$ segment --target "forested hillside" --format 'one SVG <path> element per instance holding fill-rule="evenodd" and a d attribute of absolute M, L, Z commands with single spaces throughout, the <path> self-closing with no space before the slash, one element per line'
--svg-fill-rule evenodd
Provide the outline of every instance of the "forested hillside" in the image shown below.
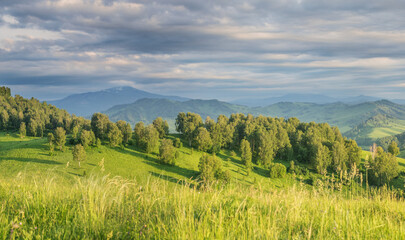
<path fill-rule="evenodd" d="M 11 92 L 9 88 L 1 87 L 0 98 L 0 127 L 2 131 L 15 130 L 15 131 L 20 130 L 22 135 L 37 136 L 42 137 L 46 133 L 54 130 L 59 127 L 60 127 L 69 132 L 77 125 L 90 125 L 90 121 L 83 118 L 70 115 L 67 111 L 58 108 L 45 102 L 42 103 L 36 99 L 32 98 L 30 99 L 26 99 L 18 95 L 14 97 L 11 96 Z"/>
<path fill-rule="evenodd" d="M 400 148 L 401 149 L 405 149 L 405 132 L 403 133 L 392 136 L 383 137 L 378 139 L 376 142 L 380 147 L 381 145 L 384 149 L 388 149 L 389 144 L 393 141 L 397 143 Z"/>

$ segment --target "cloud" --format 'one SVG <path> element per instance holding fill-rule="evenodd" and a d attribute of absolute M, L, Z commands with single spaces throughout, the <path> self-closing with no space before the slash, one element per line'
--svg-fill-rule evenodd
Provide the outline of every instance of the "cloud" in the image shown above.
<path fill-rule="evenodd" d="M 402 1 L 354 0 L 292 0 L 214 1 L 162 0 L 117 1 L 105 0 L 37 0 L 2 0 L 0 4 L 0 83 L 16 86 L 22 91 L 31 85 L 47 88 L 66 87 L 65 94 L 123 85 L 127 85 L 163 94 L 180 94 L 190 97 L 223 99 L 256 96 L 255 90 L 264 95 L 278 95 L 289 92 L 308 92 L 341 95 L 365 94 L 386 97 L 394 92 L 399 96 L 403 90 L 400 86 L 404 72 L 405 54 L 405 5 Z M 38 91 L 38 97 L 48 98 L 46 91 Z"/>

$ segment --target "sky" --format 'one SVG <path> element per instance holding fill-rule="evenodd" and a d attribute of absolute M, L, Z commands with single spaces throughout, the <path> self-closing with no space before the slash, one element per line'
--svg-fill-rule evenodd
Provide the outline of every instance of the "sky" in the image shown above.
<path fill-rule="evenodd" d="M 159 94 L 176 95 L 193 98 L 229 100 L 241 98 L 259 98 L 283 95 L 289 93 L 320 94 L 338 97 L 365 95 L 386 98 L 405 98 L 405 0 L 253 0 L 249 1 L 227 0 L 163 0 L 159 1 L 66 0 L 0 0 L 0 85 L 11 86 L 13 92 L 28 97 L 36 97 L 42 100 L 58 99 L 70 94 L 92 91 L 121 86 L 129 86 Z"/>

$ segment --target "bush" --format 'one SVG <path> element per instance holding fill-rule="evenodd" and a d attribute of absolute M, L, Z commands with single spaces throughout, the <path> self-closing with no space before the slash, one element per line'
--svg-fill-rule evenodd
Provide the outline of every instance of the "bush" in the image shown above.
<path fill-rule="evenodd" d="M 223 171 L 222 168 L 221 162 L 216 156 L 204 154 L 200 159 L 199 163 L 200 179 L 202 183 L 203 184 L 207 186 L 208 184 L 208 186 L 212 184 L 217 181 L 221 181 L 227 184 L 230 180 L 230 175 L 229 171 Z"/>
<path fill-rule="evenodd" d="M 291 160 L 290 165 L 288 169 L 288 173 L 295 173 L 295 168 L 296 170 L 295 163 L 296 162 L 292 161 Z"/>
<path fill-rule="evenodd" d="M 313 174 L 312 173 L 310 177 L 309 175 L 309 183 L 314 186 L 315 186 L 315 185 L 319 178 L 317 178 L 319 177 Z"/>
<path fill-rule="evenodd" d="M 174 142 L 174 146 L 177 148 L 181 148 L 183 146 L 181 141 L 180 138 L 176 138 Z"/>
<path fill-rule="evenodd" d="M 295 165 L 295 163 L 296 162 L 292 161 L 291 160 L 290 165 L 288 169 L 288 173 L 293 174 L 299 175 L 303 175 L 305 176 L 309 175 L 309 171 L 306 167 L 298 166 L 300 165 Z"/>
<path fill-rule="evenodd" d="M 286 168 L 283 164 L 277 163 L 270 165 L 270 178 L 283 178 L 286 174 Z"/>

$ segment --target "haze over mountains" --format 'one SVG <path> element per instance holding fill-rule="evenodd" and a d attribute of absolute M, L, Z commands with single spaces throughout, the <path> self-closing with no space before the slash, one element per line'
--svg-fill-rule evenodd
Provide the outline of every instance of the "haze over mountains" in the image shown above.
<path fill-rule="evenodd" d="M 340 128 L 342 132 L 345 132 L 378 114 L 383 115 L 388 115 L 398 119 L 405 119 L 405 106 L 393 103 L 386 100 L 356 104 L 334 103 L 327 104 L 282 102 L 273 104 L 265 107 L 250 107 L 232 104 L 215 100 L 192 100 L 181 102 L 165 99 L 142 99 L 130 104 L 119 105 L 105 111 L 113 121 L 120 120 L 124 120 L 133 123 L 140 121 L 149 123 L 159 115 L 168 120 L 173 120 L 177 116 L 178 112 L 194 112 L 199 114 L 204 118 L 208 116 L 215 118 L 222 114 L 229 116 L 231 113 L 239 113 L 289 118 L 296 117 L 303 121 L 327 122 Z"/>
<path fill-rule="evenodd" d="M 373 139 L 401 133 L 405 130 L 405 106 L 399 104 L 405 100 L 382 100 L 378 98 L 367 96 L 361 96 L 346 98 L 335 98 L 322 95 L 308 94 L 290 94 L 279 97 L 271 97 L 264 99 L 240 99 L 229 103 L 217 100 L 201 100 L 155 94 L 129 87 L 119 87 L 96 92 L 92 92 L 72 95 L 60 100 L 49 102 L 55 105 L 77 115 L 89 117 L 95 112 L 103 112 L 109 115 L 111 121 L 123 120 L 128 121 L 133 125 L 137 122 L 142 121 L 148 124 L 160 116 L 167 120 L 171 126 L 171 130 L 174 131 L 174 120 L 179 112 L 196 112 L 204 118 L 208 116 L 215 118 L 222 114 L 228 116 L 234 113 L 239 113 L 289 118 L 296 117 L 303 121 L 325 122 L 339 127 L 341 131 L 350 137 L 367 144 Z"/>
<path fill-rule="evenodd" d="M 130 87 L 117 87 L 100 91 L 83 93 L 71 95 L 62 99 L 48 102 L 58 107 L 65 109 L 71 113 L 82 116 L 87 117 L 96 112 L 103 112 L 114 106 L 118 105 L 134 103 L 137 100 L 146 98 L 157 99 L 167 99 L 182 102 L 191 99 L 177 96 L 168 96 L 156 94 Z M 251 107 L 263 107 L 282 102 L 301 103 L 314 103 L 319 104 L 342 103 L 351 104 L 351 105 L 380 100 L 382 98 L 361 95 L 359 96 L 343 98 L 336 98 L 318 94 L 287 94 L 282 96 L 265 98 L 247 98 L 230 101 L 229 103 Z M 400 104 L 405 104 L 405 99 L 394 99 L 390 101 Z"/>
<path fill-rule="evenodd" d="M 365 102 L 381 100 L 381 98 L 366 96 L 362 95 L 354 97 L 342 98 L 336 98 L 323 95 L 315 94 L 288 94 L 278 97 L 272 97 L 260 99 L 256 99 L 248 98 L 231 101 L 231 103 L 239 104 L 254 107 L 263 106 L 267 106 L 275 103 L 284 102 L 293 102 L 312 103 L 323 104 L 340 102 L 350 104 L 357 104 Z"/>
<path fill-rule="evenodd" d="M 50 101 L 49 103 L 66 110 L 71 113 L 80 116 L 87 117 L 91 116 L 94 112 L 101 112 L 106 110 L 116 105 L 129 103 L 133 103 L 137 100 L 145 98 L 152 98 L 169 99 L 173 100 L 182 101 L 189 100 L 186 98 L 174 96 L 166 96 L 147 92 L 130 87 L 115 87 L 117 88 L 112 88 L 101 91 L 84 93 L 71 95 L 63 99 L 54 101 Z"/>

